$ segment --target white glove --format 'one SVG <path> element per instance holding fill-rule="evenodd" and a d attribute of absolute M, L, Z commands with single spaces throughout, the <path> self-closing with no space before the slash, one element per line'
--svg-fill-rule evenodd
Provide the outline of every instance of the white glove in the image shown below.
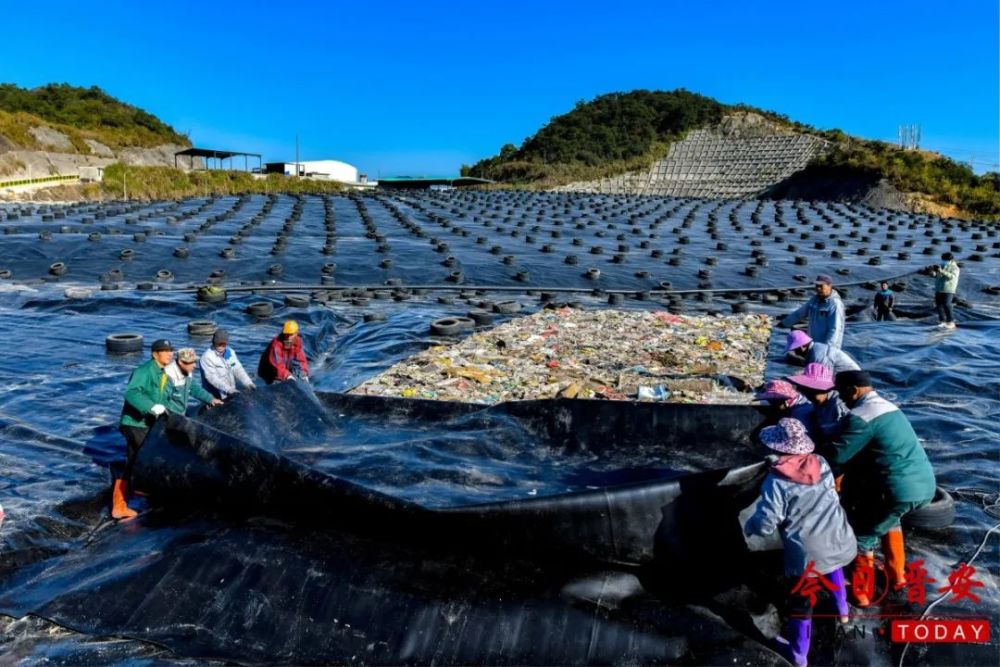
<path fill-rule="evenodd" d="M 161 404 L 156 404 L 150 408 L 150 413 L 156 416 L 160 416 L 166 412 L 166 408 Z"/>

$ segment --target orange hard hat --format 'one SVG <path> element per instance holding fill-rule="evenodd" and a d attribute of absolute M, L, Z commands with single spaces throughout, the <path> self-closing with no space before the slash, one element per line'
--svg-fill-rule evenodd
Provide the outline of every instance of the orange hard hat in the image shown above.
<path fill-rule="evenodd" d="M 289 320 L 284 323 L 282 331 L 283 334 L 289 335 L 293 335 L 299 333 L 299 326 L 297 322 L 293 320 Z"/>

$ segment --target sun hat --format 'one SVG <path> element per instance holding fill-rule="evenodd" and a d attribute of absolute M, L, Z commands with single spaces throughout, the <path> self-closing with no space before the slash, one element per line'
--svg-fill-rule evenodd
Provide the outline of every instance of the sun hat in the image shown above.
<path fill-rule="evenodd" d="M 803 373 L 790 376 L 786 379 L 792 384 L 820 391 L 828 391 L 833 389 L 835 385 L 833 373 L 831 369 L 820 363 L 808 363 Z"/>
<path fill-rule="evenodd" d="M 178 351 L 178 361 L 185 363 L 195 363 L 198 359 L 196 351 L 192 348 L 184 348 Z"/>
<path fill-rule="evenodd" d="M 812 342 L 812 338 L 804 331 L 800 330 L 793 330 L 788 335 L 786 340 L 785 353 L 786 355 L 793 350 L 800 348 Z"/>
<path fill-rule="evenodd" d="M 834 372 L 827 366 L 820 363 L 808 363 L 803 372 L 790 376 L 786 378 L 789 382 L 798 387 L 803 387 L 811 389 L 823 391 L 831 390 L 835 387 Z"/>
<path fill-rule="evenodd" d="M 765 383 L 761 391 L 754 396 L 755 400 L 784 400 L 786 406 L 790 406 L 798 399 L 799 395 L 795 387 L 785 380 L 770 380 Z"/>
<path fill-rule="evenodd" d="M 781 418 L 776 425 L 764 428 L 760 433 L 760 441 L 770 449 L 787 454 L 808 454 L 814 451 L 815 446 L 808 434 L 805 427 L 799 420 L 790 418 Z"/>
<path fill-rule="evenodd" d="M 168 351 L 172 351 L 173 349 L 172 345 L 169 340 L 165 339 L 157 339 L 152 343 L 151 348 L 151 352 Z"/>

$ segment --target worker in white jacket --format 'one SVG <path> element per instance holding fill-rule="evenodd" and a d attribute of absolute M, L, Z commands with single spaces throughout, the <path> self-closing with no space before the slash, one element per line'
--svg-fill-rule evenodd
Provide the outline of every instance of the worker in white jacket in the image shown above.
<path fill-rule="evenodd" d="M 203 387 L 210 393 L 218 398 L 223 399 L 232 394 L 236 393 L 241 389 L 256 389 L 253 381 L 244 369 L 235 352 L 228 344 L 229 338 L 228 333 L 224 330 L 218 329 L 213 336 L 212 345 L 205 351 L 200 360 L 200 368 Z"/>

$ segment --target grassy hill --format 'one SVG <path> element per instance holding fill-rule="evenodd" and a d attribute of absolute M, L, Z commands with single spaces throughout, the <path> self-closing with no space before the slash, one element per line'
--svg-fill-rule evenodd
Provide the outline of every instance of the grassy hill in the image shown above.
<path fill-rule="evenodd" d="M 547 188 L 576 181 L 585 181 L 645 169 L 667 154 L 670 143 L 682 139 L 689 130 L 716 125 L 727 114 L 745 110 L 764 116 L 783 131 L 814 134 L 831 142 L 831 149 L 795 176 L 798 189 L 812 177 L 827 179 L 848 176 L 875 183 L 883 179 L 899 190 L 921 200 L 966 214 L 984 217 L 1000 217 L 1000 175 L 993 173 L 977 177 L 969 167 L 936 154 L 901 149 L 889 143 L 856 139 L 839 130 L 819 130 L 776 113 L 741 105 L 725 105 L 713 99 L 681 89 L 674 91 L 637 91 L 602 95 L 589 102 L 578 102 L 573 110 L 556 117 L 517 147 L 510 143 L 501 148 L 499 154 L 462 168 L 462 174 L 493 179 L 509 186 Z"/>
<path fill-rule="evenodd" d="M 146 111 L 120 101 L 96 87 L 83 88 L 62 84 L 52 84 L 32 89 L 24 89 L 12 84 L 0 84 L 0 136 L 18 148 L 42 150 L 47 147 L 30 132 L 31 128 L 53 128 L 68 137 L 76 153 L 91 154 L 93 149 L 84 140 L 95 140 L 114 150 L 129 147 L 151 147 L 166 144 L 190 145 L 188 138 Z"/>
<path fill-rule="evenodd" d="M 937 154 L 912 150 L 903 150 L 886 142 L 854 140 L 837 142 L 833 150 L 815 159 L 800 176 L 822 178 L 827 174 L 834 172 L 885 179 L 897 189 L 941 207 L 953 209 L 956 214 L 992 218 L 1000 217 L 1000 173 L 992 172 L 978 176 L 966 165 Z"/>

